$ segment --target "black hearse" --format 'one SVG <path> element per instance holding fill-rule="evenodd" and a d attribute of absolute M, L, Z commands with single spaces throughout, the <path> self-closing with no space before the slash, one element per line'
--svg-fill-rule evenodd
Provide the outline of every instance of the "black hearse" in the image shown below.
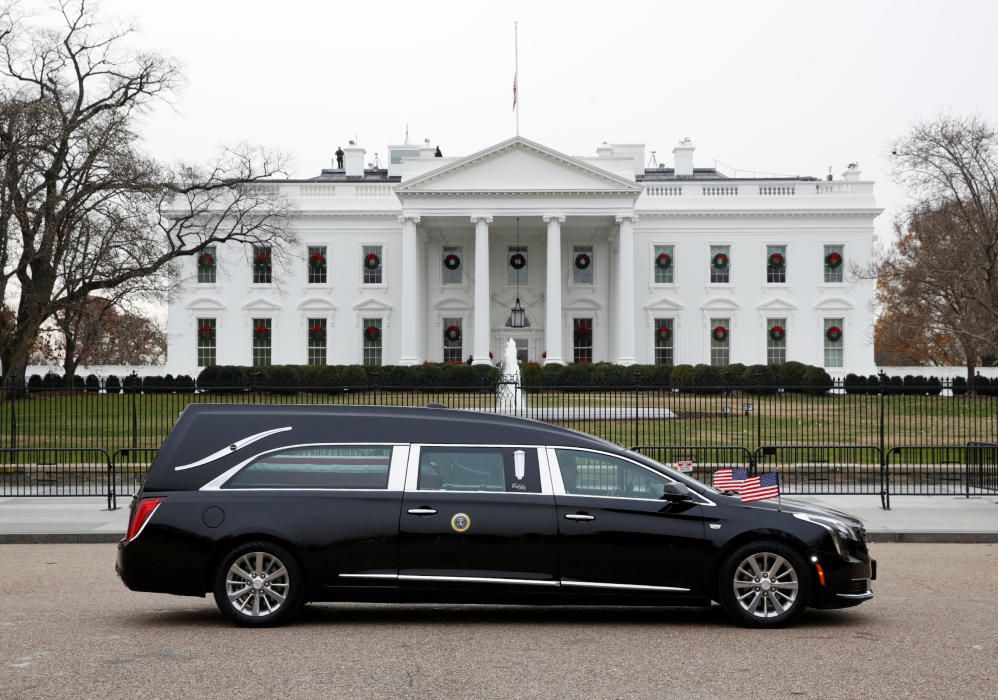
<path fill-rule="evenodd" d="M 845 608 L 873 597 L 868 584 L 876 576 L 861 523 L 851 516 L 789 501 L 748 504 L 646 458 L 596 438 L 538 422 L 493 414 L 430 408 L 320 406 L 192 405 L 184 411 L 156 458 L 132 507 L 127 536 L 119 543 L 116 570 L 132 590 L 199 596 L 212 592 L 221 611 L 239 625 L 262 626 L 286 622 L 307 601 L 475 602 L 479 603 L 704 605 L 717 600 L 737 623 L 761 627 L 783 625 L 808 607 Z"/>

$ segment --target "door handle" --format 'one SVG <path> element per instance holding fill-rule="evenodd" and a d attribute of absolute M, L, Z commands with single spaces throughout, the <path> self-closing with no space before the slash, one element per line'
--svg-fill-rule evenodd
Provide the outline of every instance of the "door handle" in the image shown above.
<path fill-rule="evenodd" d="M 437 513 L 436 509 L 425 507 L 421 507 L 419 508 L 412 508 L 407 511 L 409 514 L 418 515 L 432 515 Z"/>
<path fill-rule="evenodd" d="M 570 520 L 585 521 L 592 521 L 596 517 L 588 514 L 580 513 L 575 513 L 573 514 L 567 514 L 563 517 Z"/>

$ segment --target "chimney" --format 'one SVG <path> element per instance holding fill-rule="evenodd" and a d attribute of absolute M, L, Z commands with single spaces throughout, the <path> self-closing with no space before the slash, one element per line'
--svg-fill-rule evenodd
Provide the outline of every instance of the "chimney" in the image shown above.
<path fill-rule="evenodd" d="M 852 162 L 848 164 L 846 171 L 843 172 L 842 176 L 845 181 L 859 181 L 861 173 L 859 169 L 858 162 Z"/>
<path fill-rule="evenodd" d="M 355 140 L 350 140 L 348 147 L 344 149 L 344 163 L 345 175 L 349 177 L 362 177 L 364 174 L 364 160 L 366 153 L 365 149 L 356 145 Z"/>
<path fill-rule="evenodd" d="M 677 177 L 693 177 L 693 159 L 694 147 L 690 139 L 686 137 L 673 149 L 674 161 L 674 172 Z"/>
<path fill-rule="evenodd" d="M 613 147 L 606 142 L 604 142 L 597 147 L 596 151 L 599 158 L 608 158 L 612 157 L 613 153 Z"/>
<path fill-rule="evenodd" d="M 419 149 L 419 156 L 421 159 L 426 158 L 433 158 L 435 153 L 435 148 L 431 144 L 430 138 L 426 138 L 423 145 Z"/>

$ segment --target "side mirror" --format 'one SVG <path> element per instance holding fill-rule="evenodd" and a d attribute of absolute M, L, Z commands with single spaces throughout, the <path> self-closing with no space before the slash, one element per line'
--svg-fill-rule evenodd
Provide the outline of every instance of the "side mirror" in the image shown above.
<path fill-rule="evenodd" d="M 674 503 L 684 502 L 690 499 L 691 493 L 688 487 L 681 483 L 675 482 L 671 482 L 663 485 L 663 490 L 662 499 Z"/>

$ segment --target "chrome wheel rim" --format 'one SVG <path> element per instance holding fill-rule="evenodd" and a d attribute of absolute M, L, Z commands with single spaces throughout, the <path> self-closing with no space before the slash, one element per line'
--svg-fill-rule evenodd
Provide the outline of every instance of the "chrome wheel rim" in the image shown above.
<path fill-rule="evenodd" d="M 290 579 L 287 569 L 281 560 L 268 552 L 257 551 L 245 554 L 236 559 L 229 568 L 226 577 L 226 592 L 229 603 L 240 614 L 253 618 L 270 616 L 280 610 L 286 601 L 290 585 Z"/>
<path fill-rule="evenodd" d="M 733 583 L 735 598 L 739 605 L 744 611 L 757 618 L 770 619 L 782 616 L 792 608 L 798 597 L 799 584 L 797 571 L 790 562 L 780 555 L 770 552 L 758 552 L 748 556 L 736 567 Z"/>

